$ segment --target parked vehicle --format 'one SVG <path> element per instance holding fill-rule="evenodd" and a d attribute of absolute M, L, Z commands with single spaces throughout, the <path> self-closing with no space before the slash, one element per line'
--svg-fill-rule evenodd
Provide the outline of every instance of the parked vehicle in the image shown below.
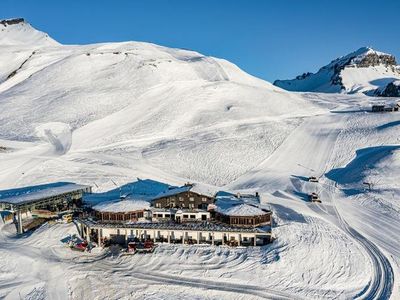
<path fill-rule="evenodd" d="M 64 223 L 71 223 L 73 220 L 73 215 L 71 214 L 66 214 L 62 216 L 62 219 Z"/>
<path fill-rule="evenodd" d="M 130 254 L 135 254 L 136 252 L 136 243 L 134 242 L 129 242 L 128 244 L 127 253 Z"/>
<path fill-rule="evenodd" d="M 308 179 L 309 182 L 318 182 L 319 181 L 317 177 L 313 176 L 310 176 Z"/>
<path fill-rule="evenodd" d="M 72 245 L 70 246 L 72 250 L 84 252 L 87 248 L 88 247 L 88 243 L 85 241 L 78 243 L 72 243 Z"/>
<path fill-rule="evenodd" d="M 314 193 L 309 194 L 309 200 L 312 202 L 316 202 L 320 203 L 322 202 L 319 197 L 317 193 L 313 192 Z"/>
<path fill-rule="evenodd" d="M 232 247 L 237 247 L 238 245 L 238 241 L 233 239 L 229 240 L 227 244 Z"/>
<path fill-rule="evenodd" d="M 143 243 L 144 242 L 137 242 L 139 243 L 133 242 L 135 244 L 135 248 L 137 253 L 149 253 L 153 252 L 156 246 L 151 240 L 147 240 Z M 132 246 L 133 248 L 133 245 Z"/>

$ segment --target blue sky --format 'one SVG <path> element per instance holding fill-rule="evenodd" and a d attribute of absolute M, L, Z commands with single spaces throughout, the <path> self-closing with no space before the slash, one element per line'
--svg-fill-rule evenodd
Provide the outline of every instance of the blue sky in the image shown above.
<path fill-rule="evenodd" d="M 15 17 L 23 17 L 35 27 L 46 32 L 61 43 L 70 44 L 82 44 L 98 42 L 135 40 L 151 42 L 166 46 L 192 49 L 204 54 L 224 58 L 233 62 L 249 73 L 269 81 L 290 78 L 307 71 L 314 71 L 334 58 L 346 54 L 363 46 L 370 46 L 379 50 L 393 54 L 400 58 L 400 23 L 397 18 L 400 8 L 400 0 L 370 1 L 366 0 L 342 1 L 307 0 L 302 1 L 220 0 L 195 1 L 191 0 L 176 0 L 108 1 L 98 0 L 94 1 L 14 0 L 0 0 L 0 19 Z"/>

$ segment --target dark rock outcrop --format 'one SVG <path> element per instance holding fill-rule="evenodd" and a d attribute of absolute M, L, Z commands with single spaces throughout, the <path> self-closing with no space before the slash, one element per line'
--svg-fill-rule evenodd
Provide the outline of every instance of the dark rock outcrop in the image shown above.
<path fill-rule="evenodd" d="M 16 19 L 11 19 L 1 20 L 0 23 L 2 25 L 5 27 L 7 27 L 9 25 L 13 25 L 21 23 L 25 23 L 25 22 L 24 18 L 14 18 Z"/>
<path fill-rule="evenodd" d="M 398 65 L 394 56 L 385 54 L 369 53 L 364 56 L 360 61 L 354 64 L 358 67 L 367 67 L 380 65 L 393 66 Z"/>
<path fill-rule="evenodd" d="M 387 85 L 386 86 L 383 90 L 379 91 L 379 90 L 375 93 L 377 96 L 390 97 L 400 97 L 400 81 L 399 84 L 394 84 L 396 83 L 392 82 Z"/>

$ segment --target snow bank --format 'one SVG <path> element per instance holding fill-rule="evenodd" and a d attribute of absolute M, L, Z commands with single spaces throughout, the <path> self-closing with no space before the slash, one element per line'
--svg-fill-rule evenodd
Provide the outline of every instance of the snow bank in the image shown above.
<path fill-rule="evenodd" d="M 42 124 L 36 127 L 36 135 L 43 141 L 47 142 L 53 146 L 55 152 L 59 154 L 63 154 L 67 153 L 71 146 L 72 138 L 71 127 L 67 124 L 59 122 L 51 122 L 49 123 Z"/>

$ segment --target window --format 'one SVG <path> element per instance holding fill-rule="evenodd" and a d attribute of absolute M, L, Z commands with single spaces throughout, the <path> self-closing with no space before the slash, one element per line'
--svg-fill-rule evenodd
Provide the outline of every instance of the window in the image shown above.
<path fill-rule="evenodd" d="M 189 203 L 189 207 L 190 209 L 194 209 L 194 204 L 193 203 Z"/>
<path fill-rule="evenodd" d="M 203 215 L 205 214 L 201 215 L 201 219 L 204 221 L 208 220 L 207 219 L 207 215 Z"/>
<path fill-rule="evenodd" d="M 190 197 L 189 199 L 192 203 L 194 201 L 194 197 Z"/>
<path fill-rule="evenodd" d="M 183 197 L 179 197 L 179 201 L 184 201 Z"/>
<path fill-rule="evenodd" d="M 170 214 L 165 214 L 165 218 L 169 218 L 170 216 Z"/>
<path fill-rule="evenodd" d="M 161 207 L 161 204 L 160 203 L 156 203 L 156 207 L 159 208 Z"/>
<path fill-rule="evenodd" d="M 202 201 L 205 202 L 207 202 L 207 198 L 206 197 L 202 197 Z"/>
<path fill-rule="evenodd" d="M 183 218 L 188 218 L 188 216 L 189 215 L 185 214 L 184 213 Z"/>
<path fill-rule="evenodd" d="M 195 219 L 197 217 L 194 215 L 190 215 L 190 219 Z"/>

